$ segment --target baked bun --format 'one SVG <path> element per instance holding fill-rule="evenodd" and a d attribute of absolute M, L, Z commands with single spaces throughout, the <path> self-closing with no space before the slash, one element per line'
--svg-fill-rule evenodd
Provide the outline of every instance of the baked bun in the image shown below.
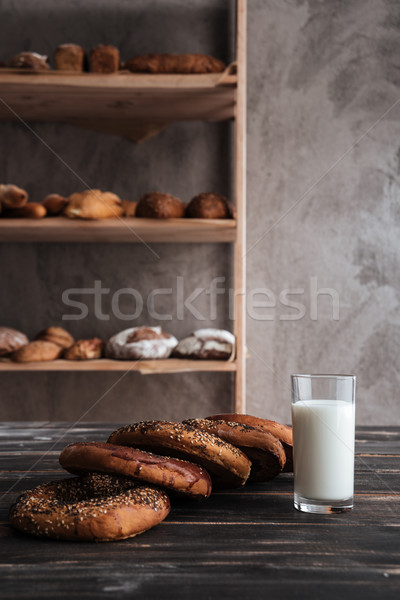
<path fill-rule="evenodd" d="M 52 326 L 45 329 L 39 332 L 35 338 L 35 340 L 42 340 L 54 343 L 55 344 L 62 348 L 68 348 L 74 343 L 74 339 L 66 330 L 61 327 L 56 326 Z"/>
<path fill-rule="evenodd" d="M 184 423 L 217 436 L 226 441 L 236 446 L 250 459 L 252 464 L 249 481 L 258 482 L 266 482 L 276 477 L 282 470 L 286 461 L 286 457 L 285 452 L 281 443 L 277 438 L 270 433 L 247 425 L 219 420 L 197 419 L 184 420 Z"/>
<path fill-rule="evenodd" d="M 200 74 L 205 73 L 222 72 L 227 67 L 223 62 L 209 55 L 199 54 L 145 54 L 130 59 L 125 63 L 125 67 L 133 72 L 164 73 Z"/>
<path fill-rule="evenodd" d="M 12 328 L 6 327 L 0 327 L 0 357 L 6 356 L 12 353 L 20 348 L 25 345 L 29 343 L 27 336 L 23 333 L 19 331 Z"/>
<path fill-rule="evenodd" d="M 128 217 L 134 217 L 136 216 L 136 212 L 137 202 L 127 200 L 123 200 L 121 201 L 123 212 L 123 216 Z"/>
<path fill-rule="evenodd" d="M 113 73 L 119 70 L 120 64 L 120 52 L 115 46 L 109 45 L 104 45 L 100 44 L 90 51 L 90 71 L 98 73 Z"/>
<path fill-rule="evenodd" d="M 272 420 L 269 420 L 245 414 L 228 413 L 226 414 L 219 414 L 207 417 L 207 419 L 229 421 L 249 425 L 270 433 L 279 439 L 281 442 L 285 451 L 286 457 L 286 462 L 283 471 L 286 472 L 293 472 L 293 435 L 292 428 Z"/>
<path fill-rule="evenodd" d="M 250 472 L 251 462 L 239 449 L 216 436 L 189 425 L 167 421 L 148 421 L 126 426 L 112 433 L 107 442 L 112 444 L 135 447 L 161 455 L 166 455 L 197 463 L 208 471 L 210 475 L 215 488 L 234 488 L 242 486 L 246 481 Z"/>
<path fill-rule="evenodd" d="M 0 204 L 2 204 L 4 208 L 19 208 L 25 205 L 28 199 L 28 193 L 24 190 L 15 185 L 11 184 L 0 184 Z"/>
<path fill-rule="evenodd" d="M 67 446 L 61 454 L 59 460 L 62 467 L 74 474 L 80 474 L 90 471 L 120 475 L 129 477 L 160 486 L 187 496 L 199 499 L 208 498 L 211 492 L 211 479 L 206 471 L 197 465 L 186 461 L 157 455 L 137 449 L 98 442 L 77 443 Z"/>
<path fill-rule="evenodd" d="M 105 354 L 108 358 L 120 360 L 161 359 L 168 358 L 178 343 L 177 339 L 173 335 L 163 332 L 161 327 L 147 327 L 136 327 L 127 329 L 111 337 L 106 346 Z"/>
<path fill-rule="evenodd" d="M 3 217 L 8 218 L 18 218 L 37 219 L 45 217 L 47 213 L 45 206 L 43 204 L 32 202 L 30 202 L 18 208 L 6 208 L 3 212 Z"/>
<path fill-rule="evenodd" d="M 51 68 L 47 62 L 47 56 L 41 55 L 37 53 L 33 52 L 22 52 L 13 56 L 8 63 L 9 68 L 29 69 L 36 70 L 48 70 Z"/>
<path fill-rule="evenodd" d="M 69 43 L 60 45 L 56 49 L 54 57 L 57 70 L 68 71 L 82 72 L 84 68 L 85 53 L 83 48 L 78 45 Z"/>
<path fill-rule="evenodd" d="M 11 359 L 15 362 L 21 363 L 32 362 L 52 361 L 60 357 L 62 351 L 62 347 L 52 342 L 43 340 L 36 340 L 21 347 L 11 355 Z"/>
<path fill-rule="evenodd" d="M 158 219 L 179 218 L 183 217 L 185 212 L 185 206 L 181 200 L 169 194 L 158 192 L 153 192 L 145 195 L 140 199 L 136 207 L 135 216 L 141 218 L 154 218 Z"/>
<path fill-rule="evenodd" d="M 97 338 L 93 338 L 91 339 L 83 340 L 79 340 L 74 343 L 68 348 L 64 351 L 63 358 L 69 360 L 85 360 L 98 359 L 102 357 L 103 352 L 105 344 L 101 339 Z"/>
<path fill-rule="evenodd" d="M 180 340 L 173 354 L 175 357 L 192 359 L 225 360 L 229 359 L 233 354 L 235 350 L 235 336 L 226 330 L 210 329 L 199 329 L 186 338 Z"/>
<path fill-rule="evenodd" d="M 235 218 L 235 210 L 232 204 L 223 196 L 218 194 L 205 192 L 194 197 L 187 206 L 185 216 L 189 218 L 218 219 Z"/>
<path fill-rule="evenodd" d="M 62 213 L 64 209 L 68 203 L 68 199 L 58 194 L 54 193 L 47 195 L 44 199 L 42 203 L 45 208 L 49 216 L 56 216 Z"/>
<path fill-rule="evenodd" d="M 120 217 L 123 215 L 123 211 L 120 198 L 117 195 L 110 192 L 103 192 L 97 189 L 87 190 L 81 192 L 72 194 L 68 199 L 68 203 L 63 212 L 64 215 L 70 218 L 91 219 L 98 219 Z"/>
<path fill-rule="evenodd" d="M 141 533 L 160 523 L 168 514 L 170 510 L 169 498 L 165 493 L 151 486 L 138 484 L 130 479 L 100 474 L 92 474 L 82 477 L 77 477 L 46 483 L 23 493 L 11 507 L 9 515 L 10 523 L 18 530 L 35 536 L 74 541 L 109 541 L 125 539 Z"/>

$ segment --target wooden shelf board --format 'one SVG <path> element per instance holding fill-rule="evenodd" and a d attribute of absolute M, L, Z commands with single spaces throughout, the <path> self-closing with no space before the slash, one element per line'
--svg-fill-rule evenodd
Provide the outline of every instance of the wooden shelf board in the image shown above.
<path fill-rule="evenodd" d="M 236 86 L 235 64 L 228 67 L 224 73 L 192 75 L 136 74 L 123 71 L 114 74 L 74 73 L 51 71 L 44 73 L 19 70 L 0 69 L 0 83 L 2 102 L 0 106 L 0 120 L 15 120 L 19 118 L 28 121 L 56 121 L 86 126 L 105 130 L 120 129 L 120 134 L 130 136 L 129 131 L 123 132 L 134 121 L 147 123 L 160 128 L 174 121 L 198 120 L 213 121 L 227 120 L 234 117 Z"/>
<path fill-rule="evenodd" d="M 231 219 L 220 220 L 198 219 L 176 219 L 162 220 L 135 218 L 116 218 L 93 221 L 74 219 L 63 217 L 49 217 L 41 219 L 0 219 L 0 242 L 89 242 L 137 243 L 142 241 L 149 242 L 233 242 L 236 238 L 236 221 Z"/>
<path fill-rule="evenodd" d="M 190 372 L 232 372 L 236 370 L 236 363 L 232 361 L 171 359 L 161 360 L 121 361 L 106 359 L 102 359 L 83 361 L 77 361 L 59 360 L 42 362 L 22 363 L 15 363 L 6 359 L 0 359 L 0 371 L 7 372 L 19 372 L 24 371 L 28 372 L 69 371 L 134 371 L 144 374 L 160 374 Z"/>

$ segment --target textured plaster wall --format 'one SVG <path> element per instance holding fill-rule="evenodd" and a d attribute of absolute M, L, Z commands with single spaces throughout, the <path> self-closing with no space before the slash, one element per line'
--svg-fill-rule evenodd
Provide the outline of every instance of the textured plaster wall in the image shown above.
<path fill-rule="evenodd" d="M 248 276 L 249 308 L 248 331 L 248 412 L 290 421 L 290 372 L 350 372 L 358 375 L 358 423 L 400 424 L 399 393 L 399 247 L 400 105 L 393 106 L 399 99 L 400 3 L 380 0 L 322 1 L 249 0 L 248 47 Z M 118 288 L 135 287 L 145 299 L 154 286 L 176 290 L 157 304 L 159 311 L 173 316 L 162 325 L 180 338 L 199 326 L 210 325 L 231 328 L 226 297 L 218 296 L 218 319 L 211 321 L 208 296 L 203 292 L 194 304 L 206 319 L 198 323 L 187 309 L 183 322 L 175 315 L 177 278 L 182 276 L 188 296 L 196 287 L 208 288 L 213 278 L 226 275 L 225 287 L 231 284 L 231 252 L 225 245 L 151 245 L 152 251 L 141 245 L 1 244 L 0 308 L 3 322 L 33 335 L 42 327 L 63 322 L 62 290 L 72 287 L 91 287 L 96 279 L 111 290 L 102 303 L 109 320 L 96 319 L 92 301 L 86 320 L 64 322 L 75 336 L 109 335 L 132 324 L 112 315 L 110 298 Z M 61 42 L 74 41 L 88 48 L 100 42 L 116 43 L 124 57 L 153 50 L 210 52 L 227 61 L 232 57 L 232 23 L 228 1 L 95 1 L 5 0 L 1 5 L 0 61 L 24 48 L 49 54 Z M 207 188 L 231 195 L 231 125 L 191 123 L 174 125 L 153 140 L 138 146 L 122 139 L 54 124 L 36 124 L 33 129 L 89 186 L 112 190 L 134 200 L 153 188 L 168 191 L 186 200 Z M 213 374 L 144 377 L 133 373 L 6 374 L 1 374 L 1 419 L 110 419 L 179 418 L 229 410 L 232 387 L 231 375 Z M 49 190 L 67 194 L 83 186 L 46 146 L 20 124 L 0 124 L 0 180 L 13 181 L 30 190 L 32 199 L 40 200 Z M 331 296 L 312 293 L 311 286 L 331 289 L 339 305 L 339 315 L 333 315 Z M 136 322 L 154 324 L 146 309 Z M 126 296 L 120 309 L 129 313 L 133 306 Z M 290 302 L 301 303 L 297 308 L 286 306 Z"/>

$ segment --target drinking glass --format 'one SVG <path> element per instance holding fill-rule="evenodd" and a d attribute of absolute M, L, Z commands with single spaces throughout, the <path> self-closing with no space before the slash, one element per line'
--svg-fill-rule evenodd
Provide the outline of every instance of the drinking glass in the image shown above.
<path fill-rule="evenodd" d="M 325 513 L 343 512 L 353 508 L 354 482 L 355 401 L 356 376 L 350 375 L 317 375 L 297 374 L 291 376 L 292 384 L 293 457 L 294 461 L 294 507 L 302 512 Z"/>

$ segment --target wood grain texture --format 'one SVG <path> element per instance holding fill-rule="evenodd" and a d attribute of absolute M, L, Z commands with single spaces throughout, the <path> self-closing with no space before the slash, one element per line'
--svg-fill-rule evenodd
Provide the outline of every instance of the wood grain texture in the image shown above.
<path fill-rule="evenodd" d="M 231 219 L 221 220 L 191 219 L 175 219 L 163 220 L 132 218 L 116 218 L 92 221 L 70 219 L 63 217 L 48 218 L 38 220 L 28 219 L 0 219 L 0 242 L 73 242 L 94 243 L 99 242 L 122 243 L 156 242 L 191 243 L 207 242 L 211 243 L 220 242 L 233 242 L 236 238 L 236 221 Z"/>
<path fill-rule="evenodd" d="M 215 492 L 208 501 L 200 503 L 175 498 L 170 516 L 159 526 L 136 538 L 112 544 L 75 544 L 30 538 L 14 531 L 7 523 L 8 507 L 19 493 L 42 482 L 67 476 L 58 465 L 58 454 L 64 446 L 73 441 L 105 440 L 121 423 L 4 423 L 0 425 L 0 484 L 1 496 L 0 517 L 2 598 L 133 598 L 215 598 L 244 599 L 263 598 L 267 593 L 281 599 L 302 598 L 355 599 L 398 598 L 400 588 L 399 541 L 400 513 L 400 428 L 357 428 L 356 445 L 355 508 L 350 513 L 331 515 L 309 515 L 293 510 L 293 479 L 291 474 L 285 474 L 266 484 L 249 485 L 240 490 Z"/>

